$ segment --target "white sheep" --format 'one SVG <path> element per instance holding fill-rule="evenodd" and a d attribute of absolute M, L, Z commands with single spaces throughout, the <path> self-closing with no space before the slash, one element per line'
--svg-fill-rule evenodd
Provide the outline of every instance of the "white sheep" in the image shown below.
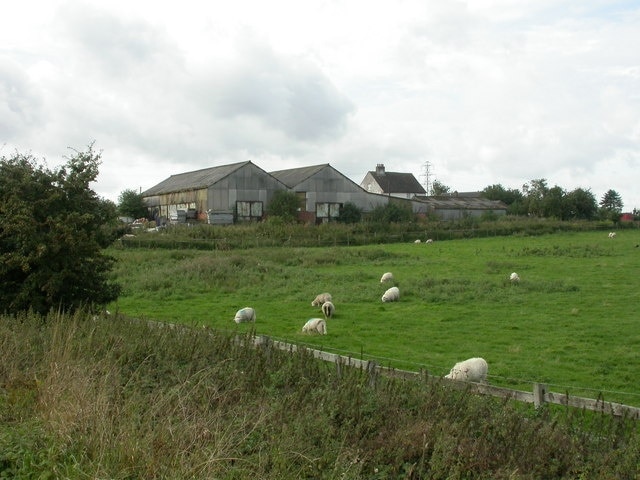
<path fill-rule="evenodd" d="M 429 238 L 430 239 L 427 239 L 425 243 L 430 244 L 434 243 L 433 242 L 433 239 Z"/>
<path fill-rule="evenodd" d="M 330 293 L 322 293 L 317 295 L 313 301 L 311 302 L 311 306 L 317 306 L 321 307 L 325 302 L 332 301 L 332 297 Z"/>
<path fill-rule="evenodd" d="M 400 295 L 399 288 L 394 286 L 390 288 L 383 294 L 382 298 L 382 302 L 391 302 L 398 301 Z"/>
<path fill-rule="evenodd" d="M 615 238 L 616 236 L 616 232 L 610 232 L 608 235 L 609 238 Z"/>
<path fill-rule="evenodd" d="M 321 308 L 321 309 L 326 319 L 327 318 L 331 318 L 335 312 L 335 307 L 333 303 L 329 301 L 328 301 L 324 303 L 323 304 Z"/>
<path fill-rule="evenodd" d="M 392 281 L 394 278 L 392 272 L 387 272 L 383 274 L 380 280 L 380 283 L 384 283 L 388 281 Z"/>
<path fill-rule="evenodd" d="M 419 239 L 417 239 L 413 242 L 416 244 L 420 244 L 421 242 L 421 240 Z"/>
<path fill-rule="evenodd" d="M 244 307 L 236 312 L 234 320 L 237 323 L 255 322 L 256 318 L 256 313 L 254 308 L 250 307 Z"/>
<path fill-rule="evenodd" d="M 478 357 L 474 357 L 455 364 L 448 375 L 447 373 L 444 378 L 455 380 L 459 380 L 479 383 L 485 383 L 488 372 L 488 363 L 482 358 Z"/>
<path fill-rule="evenodd" d="M 308 320 L 302 328 L 302 332 L 313 333 L 317 333 L 325 335 L 327 334 L 326 322 L 325 319 L 319 318 L 313 318 Z"/>
<path fill-rule="evenodd" d="M 517 283 L 521 280 L 520 279 L 519 275 L 515 272 L 512 272 L 510 276 L 510 281 L 513 283 Z"/>

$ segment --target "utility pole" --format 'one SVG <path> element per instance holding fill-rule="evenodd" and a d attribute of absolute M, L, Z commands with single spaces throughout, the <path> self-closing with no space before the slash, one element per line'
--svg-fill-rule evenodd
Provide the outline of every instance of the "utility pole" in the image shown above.
<path fill-rule="evenodd" d="M 426 191 L 428 197 L 432 192 L 432 183 L 431 179 L 433 175 L 431 164 L 427 159 L 422 166 L 422 172 L 420 176 L 423 185 Z"/>

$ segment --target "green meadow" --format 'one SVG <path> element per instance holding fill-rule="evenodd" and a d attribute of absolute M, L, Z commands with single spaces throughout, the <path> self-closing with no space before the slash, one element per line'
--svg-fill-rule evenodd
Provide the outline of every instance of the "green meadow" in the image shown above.
<path fill-rule="evenodd" d="M 552 391 L 640 406 L 637 373 L 640 369 L 640 334 L 638 308 L 640 301 L 640 231 L 628 229 L 610 239 L 605 231 L 464 239 L 415 244 L 409 242 L 381 245 L 302 248 L 288 247 L 253 248 L 234 250 L 173 250 L 112 247 L 108 252 L 118 260 L 114 275 L 124 288 L 120 299 L 108 309 L 127 316 L 241 333 L 250 332 L 353 357 L 377 360 L 381 365 L 410 370 L 426 370 L 433 375 L 445 375 L 456 361 L 479 355 L 489 361 L 489 383 L 530 392 L 533 382 L 547 383 Z M 300 332 L 308 318 L 323 316 L 310 302 L 321 292 L 331 292 L 337 314 L 327 321 L 328 333 L 324 337 Z M 248 305 L 257 309 L 257 323 L 236 325 L 233 320 L 236 311 Z M 393 284 L 400 288 L 399 302 L 381 303 L 382 293 Z M 380 284 L 380 276 L 390 270 L 396 279 L 390 284 Z M 522 280 L 516 285 L 509 281 L 510 272 L 517 272 Z"/>

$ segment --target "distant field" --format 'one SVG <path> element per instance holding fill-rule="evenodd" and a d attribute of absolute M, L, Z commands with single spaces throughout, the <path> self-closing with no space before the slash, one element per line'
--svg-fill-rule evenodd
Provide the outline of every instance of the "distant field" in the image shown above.
<path fill-rule="evenodd" d="M 640 230 L 626 230 L 609 240 L 607 232 L 563 233 L 536 237 L 512 236 L 415 244 L 411 243 L 357 247 L 252 249 L 232 251 L 110 249 L 119 262 L 115 273 L 124 290 L 122 297 L 110 309 L 131 316 L 243 332 L 254 327 L 256 333 L 357 357 L 378 359 L 382 364 L 407 369 L 425 368 L 435 375 L 445 374 L 456 361 L 473 356 L 483 356 L 490 363 L 490 383 L 528 391 L 532 381 L 549 383 L 552 391 L 594 398 L 603 390 L 605 399 L 640 406 L 637 373 L 640 369 L 640 279 Z M 320 337 L 301 333 L 305 320 L 322 314 L 310 304 L 317 293 L 331 292 L 338 313 L 328 323 L 328 335 Z M 388 270 L 394 273 L 401 295 L 400 302 L 383 304 L 379 298 L 390 285 L 380 285 L 380 276 Z M 232 321 L 236 310 L 247 305 L 257 310 L 256 325 L 237 325 Z M 522 277 L 519 285 L 512 285 L 507 278 L 513 270 Z"/>

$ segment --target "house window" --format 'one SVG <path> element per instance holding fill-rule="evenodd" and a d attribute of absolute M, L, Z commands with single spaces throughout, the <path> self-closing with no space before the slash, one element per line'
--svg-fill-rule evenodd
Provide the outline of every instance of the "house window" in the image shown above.
<path fill-rule="evenodd" d="M 263 215 L 263 201 L 236 201 L 236 215 L 237 221 L 241 222 L 245 222 L 258 221 L 262 219 Z"/>

